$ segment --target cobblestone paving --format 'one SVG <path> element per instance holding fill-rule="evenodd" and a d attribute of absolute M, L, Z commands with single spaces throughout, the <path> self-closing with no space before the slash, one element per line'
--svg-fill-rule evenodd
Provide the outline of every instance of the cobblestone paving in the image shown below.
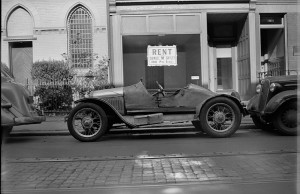
<path fill-rule="evenodd" d="M 297 175 L 300 175 L 297 171 L 297 156 L 300 153 L 278 153 L 243 154 L 227 155 L 194 157 L 156 157 L 107 159 L 93 160 L 79 158 L 70 160 L 62 160 L 58 161 L 54 160 L 37 160 L 33 159 L 25 161 L 8 161 L 2 160 L 1 170 L 1 186 L 3 190 L 35 189 L 64 188 L 97 187 L 119 185 L 162 184 L 172 184 L 192 182 L 205 183 L 218 183 L 247 182 L 264 181 L 287 180 L 297 180 Z"/>

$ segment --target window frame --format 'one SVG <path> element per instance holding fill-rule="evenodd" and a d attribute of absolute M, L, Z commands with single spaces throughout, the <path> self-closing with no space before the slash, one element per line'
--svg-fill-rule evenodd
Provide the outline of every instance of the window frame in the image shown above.
<path fill-rule="evenodd" d="M 67 21 L 68 43 L 68 55 L 71 62 L 72 67 L 79 69 L 87 69 L 92 67 L 93 65 L 93 20 L 92 15 L 88 9 L 82 5 L 78 5 L 72 9 L 72 10 L 69 14 Z M 82 33 L 84 37 L 80 37 L 80 33 Z M 82 43 L 79 42 L 81 40 L 85 41 Z M 86 49 L 86 53 L 82 52 Z M 79 45 L 75 49 L 76 45 Z M 77 40 L 79 43 L 76 43 Z M 87 57 L 83 56 L 86 55 Z"/>

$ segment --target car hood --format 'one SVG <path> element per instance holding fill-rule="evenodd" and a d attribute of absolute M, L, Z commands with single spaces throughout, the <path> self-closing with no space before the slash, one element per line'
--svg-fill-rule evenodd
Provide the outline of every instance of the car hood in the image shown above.
<path fill-rule="evenodd" d="M 90 97 L 96 98 L 100 98 L 115 97 L 122 97 L 124 94 L 124 90 L 123 88 L 125 87 L 117 87 L 119 88 L 115 88 L 100 90 L 93 91 L 90 93 Z"/>
<path fill-rule="evenodd" d="M 298 79 L 299 81 L 300 76 L 294 75 L 288 75 L 290 76 L 285 75 L 283 76 L 277 76 L 267 77 L 264 79 L 269 80 L 270 80 L 271 83 L 276 82 L 280 83 L 283 82 L 290 82 L 295 81 L 296 83 Z"/>

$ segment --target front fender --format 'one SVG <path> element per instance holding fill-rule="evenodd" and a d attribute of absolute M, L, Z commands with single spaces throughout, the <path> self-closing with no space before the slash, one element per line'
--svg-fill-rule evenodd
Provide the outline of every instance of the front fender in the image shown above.
<path fill-rule="evenodd" d="M 239 99 L 233 96 L 225 94 L 218 94 L 220 95 L 213 96 L 203 101 L 199 104 L 196 107 L 196 114 L 194 115 L 194 119 L 200 118 L 199 117 L 199 116 L 203 106 L 209 101 L 215 98 L 221 97 L 225 97 L 230 99 L 234 102 L 236 103 L 240 110 L 243 115 L 246 115 L 247 113 L 241 103 Z"/>
<path fill-rule="evenodd" d="M 127 121 L 115 107 L 105 100 L 104 99 L 92 98 L 82 98 L 84 99 L 80 99 L 74 102 L 77 104 L 78 103 L 93 103 L 99 106 L 107 113 L 114 113 L 115 115 L 116 116 L 130 128 L 136 128 L 137 126 Z"/>
<path fill-rule="evenodd" d="M 259 112 L 259 100 L 260 96 L 259 94 L 255 94 L 248 102 L 247 106 L 246 108 L 249 113 L 250 111 L 250 114 L 254 113 Z"/>
<path fill-rule="evenodd" d="M 281 92 L 276 95 L 270 99 L 270 100 L 267 104 L 265 109 L 264 114 L 271 114 L 275 112 L 281 105 L 288 101 L 293 100 L 299 100 L 299 97 L 297 97 L 297 91 L 295 90 L 290 90 L 282 92 Z"/>

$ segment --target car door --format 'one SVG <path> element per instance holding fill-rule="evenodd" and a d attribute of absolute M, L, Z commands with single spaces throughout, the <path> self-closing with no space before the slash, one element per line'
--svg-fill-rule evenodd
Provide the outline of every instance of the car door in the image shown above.
<path fill-rule="evenodd" d="M 127 111 L 128 114 L 140 113 L 153 112 L 157 112 L 158 106 L 158 104 L 156 100 L 156 97 L 151 95 L 146 89 L 142 82 L 138 83 L 130 86 L 124 87 L 124 93 L 125 107 Z"/>

